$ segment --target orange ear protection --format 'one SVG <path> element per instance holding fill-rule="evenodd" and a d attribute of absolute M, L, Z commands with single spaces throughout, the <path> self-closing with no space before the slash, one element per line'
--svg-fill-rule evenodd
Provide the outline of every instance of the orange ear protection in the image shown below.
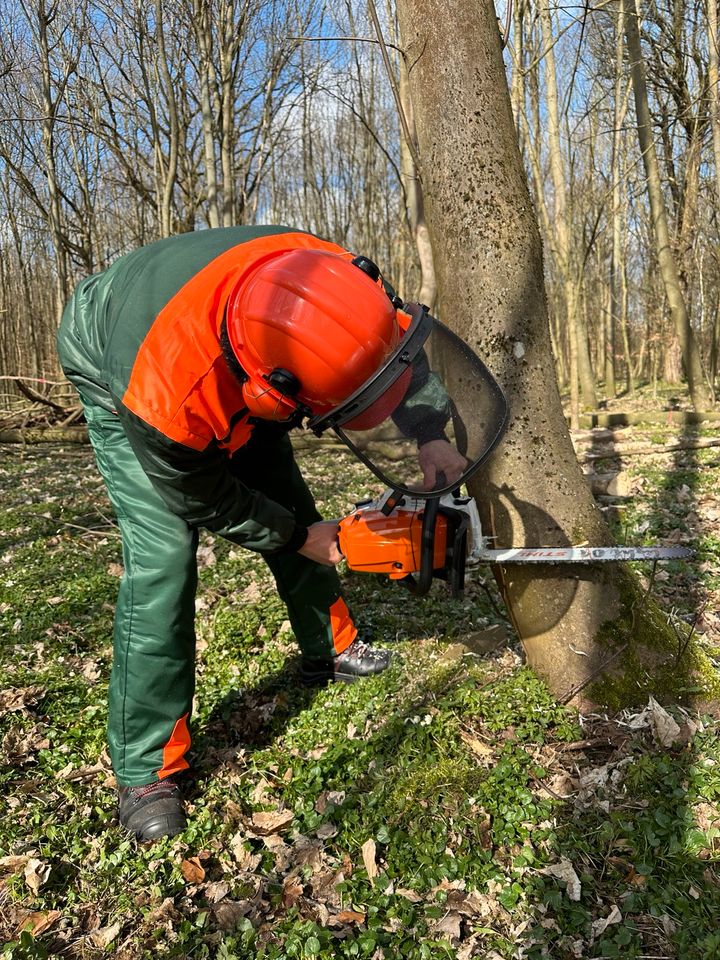
<path fill-rule="evenodd" d="M 250 413 L 263 419 L 278 421 L 285 421 L 297 416 L 310 415 L 311 411 L 295 398 L 300 386 L 299 380 L 291 372 L 281 368 L 275 368 L 264 378 L 249 377 L 243 385 L 243 397 Z"/>

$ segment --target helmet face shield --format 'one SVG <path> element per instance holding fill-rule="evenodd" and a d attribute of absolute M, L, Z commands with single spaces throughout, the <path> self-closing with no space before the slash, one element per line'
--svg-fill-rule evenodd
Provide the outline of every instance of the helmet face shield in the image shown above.
<path fill-rule="evenodd" d="M 324 416 L 313 418 L 308 425 L 318 433 L 331 426 L 345 444 L 386 484 L 396 490 L 418 496 L 438 496 L 461 485 L 489 455 L 502 437 L 507 419 L 507 403 L 499 386 L 477 355 L 458 337 L 417 304 L 406 304 L 403 309 L 412 315 L 412 323 L 396 350 L 379 372 L 342 404 Z"/>
<path fill-rule="evenodd" d="M 398 381 L 409 383 L 408 371 L 412 371 L 415 360 L 421 354 L 425 343 L 431 333 L 434 321 L 419 305 L 406 305 L 412 312 L 409 326 L 395 349 L 378 369 L 348 397 L 332 409 L 310 419 L 307 426 L 318 435 L 331 427 L 336 429 L 341 426 L 363 430 L 377 426 L 392 413 L 393 399 L 399 404 L 403 398 L 397 387 Z M 366 414 L 371 414 L 366 421 Z"/>

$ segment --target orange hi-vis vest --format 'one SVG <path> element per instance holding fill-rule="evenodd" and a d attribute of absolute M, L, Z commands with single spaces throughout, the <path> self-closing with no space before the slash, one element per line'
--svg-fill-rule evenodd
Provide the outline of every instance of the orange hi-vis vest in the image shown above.
<path fill-rule="evenodd" d="M 300 248 L 319 249 L 350 257 L 348 253 L 336 245 L 302 233 L 285 233 L 252 240 L 231 248 L 213 260 L 182 286 L 157 315 L 140 346 L 122 402 L 132 412 L 172 440 L 201 451 L 214 442 L 231 453 L 247 442 L 252 430 L 246 416 L 236 421 L 237 414 L 245 409 L 241 384 L 229 368 L 222 352 L 220 338 L 225 305 L 232 289 L 264 260 L 286 250 Z"/>

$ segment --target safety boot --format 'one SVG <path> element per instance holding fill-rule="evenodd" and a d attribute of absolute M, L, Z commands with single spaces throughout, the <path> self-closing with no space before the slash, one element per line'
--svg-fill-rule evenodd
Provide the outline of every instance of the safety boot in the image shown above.
<path fill-rule="evenodd" d="M 142 786 L 118 787 L 118 812 L 120 824 L 140 842 L 173 836 L 183 831 L 187 823 L 180 788 L 172 777 Z"/>
<path fill-rule="evenodd" d="M 312 659 L 304 657 L 301 662 L 301 682 L 307 686 L 325 683 L 329 681 L 352 683 L 360 678 L 375 675 L 385 670 L 389 665 L 392 655 L 391 651 L 371 646 L 371 645 L 356 638 L 342 653 L 333 657 Z"/>

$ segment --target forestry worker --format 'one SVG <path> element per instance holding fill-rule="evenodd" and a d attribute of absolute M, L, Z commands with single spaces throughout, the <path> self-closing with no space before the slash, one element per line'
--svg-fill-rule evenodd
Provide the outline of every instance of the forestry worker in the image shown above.
<path fill-rule="evenodd" d="M 438 477 L 457 479 L 467 461 L 443 437 L 446 418 L 414 414 L 408 397 L 432 386 L 427 375 L 397 363 L 398 343 L 405 340 L 407 317 L 387 291 L 374 264 L 311 235 L 281 227 L 241 227 L 193 232 L 158 241 L 118 259 L 110 268 L 81 282 L 64 312 L 57 340 L 62 367 L 80 393 L 97 462 L 122 532 L 124 568 L 115 615 L 114 657 L 109 690 L 109 750 L 119 789 L 119 819 L 124 828 L 142 840 L 174 835 L 186 825 L 177 775 L 188 769 L 189 723 L 194 688 L 196 555 L 200 527 L 262 555 L 274 576 L 301 651 L 301 679 L 306 684 L 353 680 L 385 670 L 391 654 L 360 640 L 334 567 L 340 560 L 336 522 L 323 522 L 294 459 L 288 430 L 306 418 L 329 416 L 354 396 L 352 427 L 366 430 L 406 407 L 402 432 L 417 441 L 424 480 L 430 490 Z"/>

